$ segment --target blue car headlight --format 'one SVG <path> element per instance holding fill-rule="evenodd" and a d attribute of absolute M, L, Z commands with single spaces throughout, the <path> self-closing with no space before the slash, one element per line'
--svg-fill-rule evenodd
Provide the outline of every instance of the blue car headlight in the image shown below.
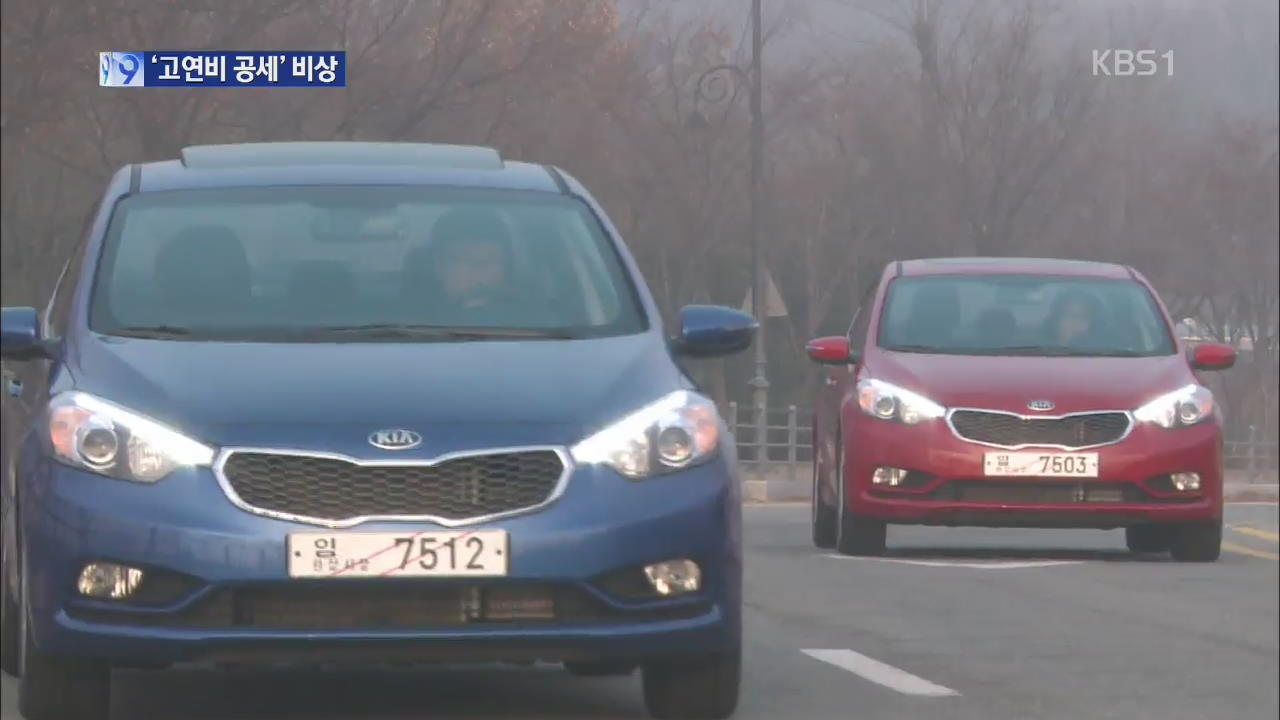
<path fill-rule="evenodd" d="M 1167 429 L 1171 429 L 1198 424 L 1212 416 L 1214 404 L 1213 396 L 1210 390 L 1197 384 L 1189 384 L 1183 387 L 1155 398 L 1134 411 L 1134 418 L 1141 422 L 1153 423 Z"/>
<path fill-rule="evenodd" d="M 699 394 L 687 391 L 676 391 L 624 417 L 576 444 L 572 449 L 574 461 L 586 464 L 606 464 L 629 479 L 641 479 L 692 466 L 711 458 L 718 448 L 720 429 L 718 414 L 713 402 Z"/>
<path fill-rule="evenodd" d="M 179 466 L 211 465 L 215 453 L 213 449 L 157 422 L 97 397 L 83 392 L 66 392 L 51 398 L 49 409 L 49 437 L 56 457 L 67 464 L 93 472 L 120 479 L 146 483 L 158 482 Z"/>

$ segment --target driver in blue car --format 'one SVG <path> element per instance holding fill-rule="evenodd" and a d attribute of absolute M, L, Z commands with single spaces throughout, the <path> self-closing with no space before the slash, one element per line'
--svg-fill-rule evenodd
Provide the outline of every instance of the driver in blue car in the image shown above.
<path fill-rule="evenodd" d="M 431 324 L 473 326 L 509 325 L 512 319 L 527 315 L 512 286 L 515 274 L 511 235 L 502 219 L 492 211 L 476 208 L 458 208 L 445 213 L 435 223 L 428 243 L 413 250 L 406 260 L 406 291 L 422 304 L 414 308 L 415 312 L 424 307 L 428 309 Z"/>

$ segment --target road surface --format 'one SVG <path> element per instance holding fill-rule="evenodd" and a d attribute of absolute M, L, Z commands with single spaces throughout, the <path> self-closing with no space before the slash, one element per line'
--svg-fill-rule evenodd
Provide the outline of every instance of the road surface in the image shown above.
<path fill-rule="evenodd" d="M 817 551 L 809 544 L 807 507 L 795 505 L 747 506 L 746 661 L 740 720 L 840 720 L 846 718 L 911 720 L 1274 719 L 1279 711 L 1277 506 L 1261 504 L 1229 506 L 1226 552 L 1218 564 L 1176 564 L 1163 558 L 1128 555 L 1120 532 L 893 528 L 886 559 L 851 559 Z M 117 673 L 113 716 L 119 720 L 375 720 L 432 718 L 536 720 L 644 718 L 637 678 L 579 679 L 548 667 L 388 673 L 288 672 L 225 674 L 203 671 Z M 16 683 L 5 675 L 1 719 L 16 720 Z"/>

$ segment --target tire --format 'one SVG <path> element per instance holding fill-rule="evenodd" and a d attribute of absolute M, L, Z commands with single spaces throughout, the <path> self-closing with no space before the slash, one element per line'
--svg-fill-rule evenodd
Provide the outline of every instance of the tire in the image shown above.
<path fill-rule="evenodd" d="M 617 662 L 565 662 L 564 667 L 572 675 L 580 677 L 600 677 L 623 676 L 631 674 L 636 668 L 635 663 Z"/>
<path fill-rule="evenodd" d="M 19 685 L 19 710 L 27 720 L 108 720 L 110 713 L 110 669 L 104 662 L 54 657 L 29 649 L 24 659 L 23 670 Z"/>
<path fill-rule="evenodd" d="M 1132 553 L 1155 553 L 1166 552 L 1170 549 L 1172 529 L 1164 525 L 1138 525 L 1125 528 L 1126 545 Z"/>
<path fill-rule="evenodd" d="M 12 586 L 10 579 L 11 552 L 7 542 L 0 535 L 0 670 L 14 677 L 18 677 L 20 673 L 20 654 L 21 650 L 18 596 L 17 588 Z"/>
<path fill-rule="evenodd" d="M 811 505 L 812 540 L 815 547 L 822 549 L 829 549 L 835 547 L 837 538 L 836 523 L 836 511 L 822 502 L 819 490 L 818 462 L 815 454 L 813 465 L 813 483 Z"/>
<path fill-rule="evenodd" d="M 18 689 L 19 712 L 28 720 L 110 720 L 110 666 L 104 662 L 55 656 L 40 652 L 33 642 L 28 622 L 22 622 L 21 673 Z M 31 617 L 24 588 L 19 617 L 24 620 Z M 26 583 L 25 566 L 21 575 L 24 587 Z"/>
<path fill-rule="evenodd" d="M 887 542 L 887 524 L 879 520 L 858 515 L 848 510 L 845 494 L 844 452 L 841 444 L 837 447 L 837 468 L 836 549 L 842 554 L 854 556 L 879 556 L 885 553 Z"/>
<path fill-rule="evenodd" d="M 1180 525 L 1172 528 L 1170 550 L 1174 560 L 1181 562 L 1214 562 L 1220 558 L 1222 537 L 1222 521 L 1220 519 L 1211 522 Z"/>
<path fill-rule="evenodd" d="M 737 708 L 741 677 L 741 650 L 737 649 L 728 652 L 656 662 L 643 668 L 643 691 L 646 708 L 650 716 L 658 720 L 722 720 L 733 715 Z"/>
<path fill-rule="evenodd" d="M 0 610 L 3 614 L 0 618 L 0 668 L 6 673 L 15 678 L 20 675 L 20 667 L 19 656 L 21 644 L 19 640 L 19 625 L 17 615 L 17 605 L 11 596 L 11 592 L 7 587 L 2 589 L 3 597 L 0 601 L 3 606 Z"/>

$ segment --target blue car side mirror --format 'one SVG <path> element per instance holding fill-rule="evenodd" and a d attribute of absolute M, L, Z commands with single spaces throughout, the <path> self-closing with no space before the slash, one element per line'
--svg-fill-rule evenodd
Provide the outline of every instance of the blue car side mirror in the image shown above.
<path fill-rule="evenodd" d="M 32 307 L 7 307 L 0 310 L 0 357 L 12 360 L 25 360 L 48 356 L 48 352 L 45 344 L 40 337 L 38 312 Z"/>
<path fill-rule="evenodd" d="M 727 307 L 703 305 L 692 305 L 682 308 L 679 314 L 679 324 L 676 335 L 672 341 L 673 350 L 680 355 L 691 357 L 717 357 L 740 352 L 750 347 L 759 325 L 751 315 Z"/>

